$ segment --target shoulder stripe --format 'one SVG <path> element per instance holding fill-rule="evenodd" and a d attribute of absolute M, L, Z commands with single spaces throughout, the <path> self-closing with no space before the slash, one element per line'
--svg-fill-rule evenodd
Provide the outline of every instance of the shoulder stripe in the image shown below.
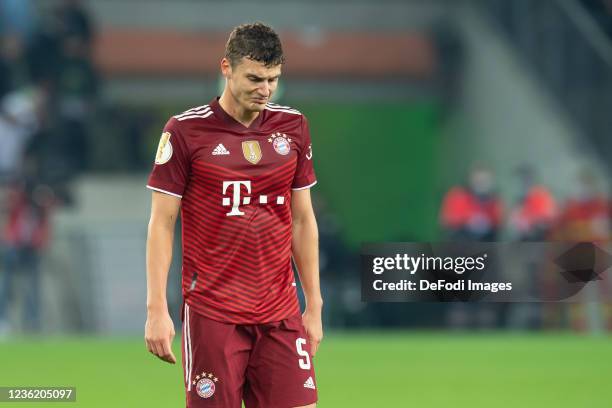
<path fill-rule="evenodd" d="M 209 107 L 209 105 L 203 105 L 201 106 L 192 108 L 185 111 L 182 113 L 187 113 L 189 112 L 202 110 Z"/>
<path fill-rule="evenodd" d="M 266 106 L 272 109 L 283 109 L 299 112 L 298 110 L 289 106 L 284 106 L 272 103 L 267 103 Z"/>
<path fill-rule="evenodd" d="M 204 114 L 212 110 L 211 109 L 210 107 L 204 107 L 206 108 L 197 109 L 186 111 L 180 114 L 173 116 L 178 119 L 179 119 L 182 117 L 194 114 Z"/>
<path fill-rule="evenodd" d="M 210 111 L 204 114 L 197 114 L 185 115 L 178 117 L 177 118 L 178 121 L 181 121 L 189 119 L 201 118 L 204 119 L 212 115 L 215 112 Z"/>
<path fill-rule="evenodd" d="M 296 110 L 295 109 L 289 106 L 285 106 L 270 102 L 266 103 L 266 105 L 267 105 L 274 108 L 279 108 L 292 109 Z"/>
<path fill-rule="evenodd" d="M 298 111 L 293 109 L 272 108 L 268 106 L 267 105 L 265 109 L 270 111 L 277 112 L 283 112 L 292 114 L 301 115 L 301 112 Z"/>

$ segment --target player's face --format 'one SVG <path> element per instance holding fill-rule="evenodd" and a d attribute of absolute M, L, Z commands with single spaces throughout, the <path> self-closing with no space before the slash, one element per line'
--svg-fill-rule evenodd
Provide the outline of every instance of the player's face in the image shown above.
<path fill-rule="evenodd" d="M 281 64 L 267 68 L 262 62 L 256 61 L 243 57 L 241 61 L 232 67 L 229 62 L 223 66 L 223 71 L 224 75 L 227 79 L 227 85 L 235 101 L 244 109 L 248 111 L 263 111 L 266 105 L 270 100 L 277 87 L 279 78 L 281 74 Z"/>

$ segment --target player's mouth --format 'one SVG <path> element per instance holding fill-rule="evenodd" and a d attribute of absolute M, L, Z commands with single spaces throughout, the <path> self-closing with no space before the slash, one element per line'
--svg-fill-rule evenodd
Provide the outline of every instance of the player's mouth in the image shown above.
<path fill-rule="evenodd" d="M 251 100 L 255 103 L 260 104 L 265 104 L 267 103 L 267 99 L 265 98 L 254 98 Z"/>

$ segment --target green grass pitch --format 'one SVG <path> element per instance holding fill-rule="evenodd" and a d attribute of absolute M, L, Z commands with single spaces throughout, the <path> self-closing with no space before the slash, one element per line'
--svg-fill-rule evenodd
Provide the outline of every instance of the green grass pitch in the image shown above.
<path fill-rule="evenodd" d="M 612 337 L 592 337 L 568 334 L 510 334 L 506 333 L 476 334 L 389 332 L 368 332 L 364 333 L 332 333 L 327 335 L 315 360 L 320 401 L 318 407 L 406 407 L 501 408 L 580 407 L 595 408 L 612 407 Z M 77 403 L 0 403 L 0 408 L 11 407 L 180 407 L 184 406 L 181 366 L 165 364 L 149 355 L 140 339 L 64 338 L 41 340 L 18 339 L 0 343 L 0 386 L 77 386 Z M 178 340 L 174 345 L 175 354 L 180 355 L 180 344 Z"/>

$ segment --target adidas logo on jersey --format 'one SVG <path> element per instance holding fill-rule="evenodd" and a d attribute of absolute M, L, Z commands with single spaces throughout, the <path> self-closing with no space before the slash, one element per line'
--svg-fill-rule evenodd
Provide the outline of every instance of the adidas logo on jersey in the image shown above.
<path fill-rule="evenodd" d="M 311 389 L 315 389 L 315 385 L 313 380 L 312 377 L 309 377 L 304 384 L 304 387 L 307 388 Z"/>
<path fill-rule="evenodd" d="M 216 146 L 212 153 L 212 155 L 229 155 L 230 153 L 224 146 L 223 144 L 220 144 Z"/>

